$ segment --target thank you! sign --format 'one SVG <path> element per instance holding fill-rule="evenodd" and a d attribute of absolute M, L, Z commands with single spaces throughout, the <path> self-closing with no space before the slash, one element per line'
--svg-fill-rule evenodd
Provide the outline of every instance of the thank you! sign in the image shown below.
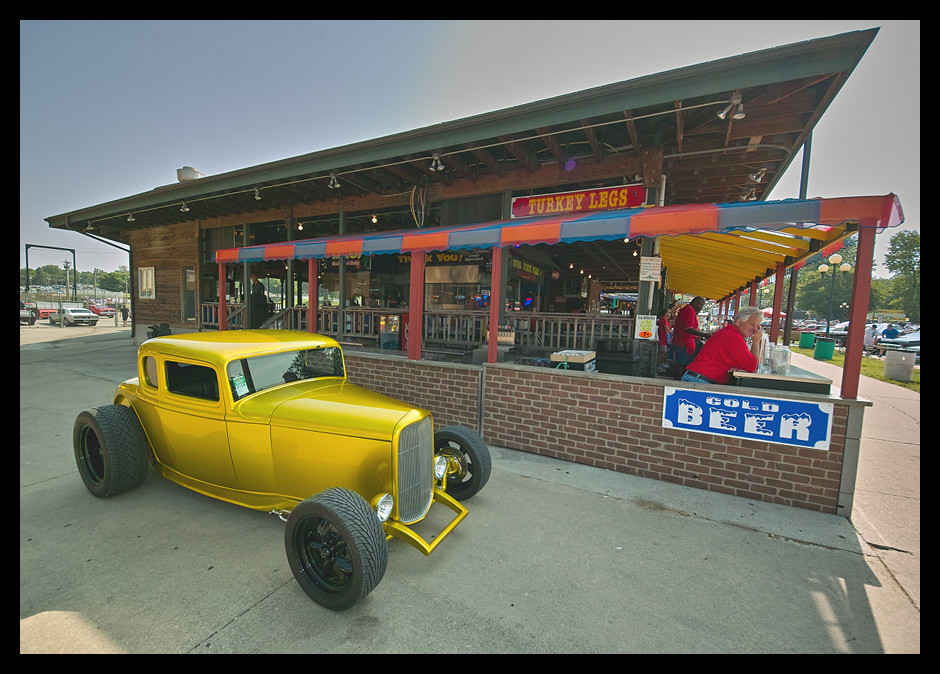
<path fill-rule="evenodd" d="M 676 428 L 694 432 L 706 433 L 816 449 L 829 450 L 834 406 L 830 404 L 722 393 L 704 390 L 666 387 L 664 391 L 664 402 L 662 424 L 663 428 Z"/>
<path fill-rule="evenodd" d="M 633 208 L 642 206 L 646 198 L 646 190 L 642 185 L 636 184 L 598 189 L 517 197 L 512 199 L 511 216 L 515 218 L 534 217 L 548 215 L 622 208 Z"/>

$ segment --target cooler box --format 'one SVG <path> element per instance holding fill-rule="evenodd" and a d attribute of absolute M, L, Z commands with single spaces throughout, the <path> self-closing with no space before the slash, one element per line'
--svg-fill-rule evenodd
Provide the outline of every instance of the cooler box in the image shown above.
<path fill-rule="evenodd" d="M 581 371 L 592 372 L 596 370 L 596 366 L 595 361 L 596 355 L 594 351 L 586 351 L 566 350 L 552 353 L 550 358 L 553 368 L 567 362 L 568 369 Z"/>

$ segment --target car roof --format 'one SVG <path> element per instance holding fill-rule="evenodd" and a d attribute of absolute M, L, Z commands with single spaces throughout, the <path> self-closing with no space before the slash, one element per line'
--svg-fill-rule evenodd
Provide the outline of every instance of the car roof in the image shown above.
<path fill-rule="evenodd" d="M 338 345 L 335 339 L 327 336 L 301 331 L 264 329 L 266 330 L 241 330 L 211 331 L 163 336 L 150 339 L 142 344 L 139 351 L 140 356 L 148 354 L 162 354 L 210 362 L 219 367 L 233 359 L 301 349 L 310 349 Z"/>

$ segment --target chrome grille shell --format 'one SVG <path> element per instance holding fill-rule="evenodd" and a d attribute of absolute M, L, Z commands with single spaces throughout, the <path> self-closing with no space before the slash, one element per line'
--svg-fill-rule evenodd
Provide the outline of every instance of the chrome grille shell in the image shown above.
<path fill-rule="evenodd" d="M 404 426 L 397 435 L 396 485 L 397 489 L 396 503 L 399 522 L 410 523 L 422 519 L 427 513 L 432 503 L 434 483 L 433 466 L 434 459 L 433 424 L 431 416 L 427 415 L 420 419 Z"/>

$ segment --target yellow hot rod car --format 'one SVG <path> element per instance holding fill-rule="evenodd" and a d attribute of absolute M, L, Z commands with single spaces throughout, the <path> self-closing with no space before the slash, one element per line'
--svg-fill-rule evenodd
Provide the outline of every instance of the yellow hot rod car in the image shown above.
<path fill-rule="evenodd" d="M 74 424 L 73 443 L 77 468 L 89 492 L 104 499 L 142 485 L 151 465 L 163 476 L 194 491 L 249 508 L 275 513 L 286 521 L 285 548 L 294 577 L 309 596 L 328 609 L 343 610 L 353 606 L 375 588 L 386 570 L 389 538 L 397 536 L 429 555 L 468 513 L 460 501 L 470 498 L 488 482 L 492 462 L 485 442 L 472 430 L 456 425 L 434 431 L 431 413 L 347 382 L 342 348 L 330 337 L 288 330 L 242 330 L 162 336 L 145 341 L 137 351 L 138 376 L 119 385 L 112 404 L 81 411 Z M 432 542 L 425 541 L 413 528 L 438 502 L 456 514 Z"/>

